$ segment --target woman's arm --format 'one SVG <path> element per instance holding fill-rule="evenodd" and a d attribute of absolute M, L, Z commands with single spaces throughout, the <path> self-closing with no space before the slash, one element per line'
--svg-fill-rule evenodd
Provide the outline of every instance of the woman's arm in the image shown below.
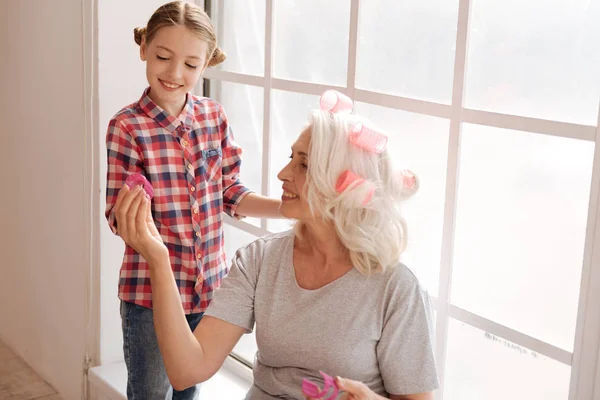
<path fill-rule="evenodd" d="M 160 350 L 168 376 L 174 389 L 181 390 L 208 379 L 218 370 L 243 333 L 245 329 L 221 320 L 209 317 L 203 318 L 193 334 L 186 320 L 179 293 L 171 268 L 168 251 L 155 225 L 150 212 L 150 200 L 144 195 L 144 191 L 139 187 L 131 189 L 125 185 L 119 193 L 115 206 L 115 213 L 119 228 L 119 233 L 126 243 L 143 256 L 149 266 L 152 289 L 154 323 Z"/>
<path fill-rule="evenodd" d="M 160 261 L 149 263 L 152 288 L 154 324 L 159 346 L 167 374 L 172 385 L 177 390 L 182 390 L 200 382 L 204 382 L 214 375 L 219 369 L 228 355 L 244 333 L 243 328 L 209 316 L 203 318 L 193 334 L 186 320 L 178 290 L 167 258 Z"/>
<path fill-rule="evenodd" d="M 391 395 L 390 398 L 392 400 L 433 400 L 434 396 L 433 392 L 426 392 L 428 393 L 424 393 L 409 395 Z"/>
<path fill-rule="evenodd" d="M 337 377 L 336 382 L 339 389 L 346 393 L 340 398 L 343 400 L 382 400 L 387 399 L 371 391 L 368 386 L 361 382 Z M 433 400 L 433 392 L 407 395 L 390 395 L 390 400 Z"/>

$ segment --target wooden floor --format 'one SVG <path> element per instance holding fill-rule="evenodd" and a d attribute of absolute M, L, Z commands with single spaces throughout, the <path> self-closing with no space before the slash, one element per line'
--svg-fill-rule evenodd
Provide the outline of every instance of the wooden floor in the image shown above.
<path fill-rule="evenodd" d="M 0 341 L 0 400 L 62 400 L 55 390 L 45 382 L 20 358 Z"/>

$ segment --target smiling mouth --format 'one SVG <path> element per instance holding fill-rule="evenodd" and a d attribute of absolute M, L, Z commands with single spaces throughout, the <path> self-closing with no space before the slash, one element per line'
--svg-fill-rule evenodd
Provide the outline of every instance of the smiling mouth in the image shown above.
<path fill-rule="evenodd" d="M 180 88 L 183 85 L 179 85 L 164 81 L 159 79 L 159 81 L 165 88 L 173 90 L 176 89 Z"/>
<path fill-rule="evenodd" d="M 285 191 L 284 190 L 282 197 L 283 199 L 288 200 L 297 199 L 299 196 L 295 194 Z"/>

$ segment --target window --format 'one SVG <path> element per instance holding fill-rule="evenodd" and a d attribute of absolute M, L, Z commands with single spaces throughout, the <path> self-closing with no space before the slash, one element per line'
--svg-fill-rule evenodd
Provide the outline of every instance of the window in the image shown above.
<path fill-rule="evenodd" d="M 356 111 L 369 117 L 389 132 L 391 150 L 400 164 L 417 172 L 422 181 L 421 191 L 404 208 L 411 238 L 405 260 L 435 299 L 437 362 L 442 385 L 437 398 L 447 400 L 525 398 L 587 400 L 592 398 L 598 350 L 597 318 L 591 313 L 592 286 L 598 284 L 598 263 L 592 263 L 597 214 L 600 158 L 595 159 L 600 93 L 600 0 L 547 1 L 491 0 L 390 0 L 272 1 L 214 0 L 206 3 L 218 28 L 219 41 L 231 58 L 218 68 L 206 70 L 211 96 L 222 102 L 245 154 L 242 177 L 247 185 L 263 194 L 278 197 L 282 191 L 275 174 L 284 166 L 289 148 L 324 89 L 335 87 L 356 99 Z M 227 255 L 258 236 L 290 228 L 289 222 L 260 220 L 228 221 L 226 228 Z M 251 364 L 256 348 L 250 335 L 233 350 L 238 357 Z"/>

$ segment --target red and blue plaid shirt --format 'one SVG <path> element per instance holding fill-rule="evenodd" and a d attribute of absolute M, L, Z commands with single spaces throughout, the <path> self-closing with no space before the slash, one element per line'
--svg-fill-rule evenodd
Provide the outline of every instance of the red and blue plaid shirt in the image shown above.
<path fill-rule="evenodd" d="M 241 150 L 235 142 L 224 111 L 221 105 L 209 98 L 201 98 L 188 94 L 186 103 L 179 117 L 170 116 L 150 99 L 147 88 L 139 101 L 123 109 L 110 121 L 106 139 L 108 158 L 106 201 L 106 216 L 113 232 L 117 232 L 113 209 L 119 191 L 130 174 L 136 172 L 143 174 L 153 185 L 152 214 L 158 230 L 169 251 L 171 264 L 185 313 L 197 313 L 205 311 L 211 301 L 213 292 L 221 283 L 228 270 L 224 249 L 222 212 L 234 217 L 239 203 L 249 191 L 238 180 L 241 161 Z M 119 299 L 152 308 L 151 285 L 147 263 L 133 248 L 126 246 L 119 282 Z"/>

